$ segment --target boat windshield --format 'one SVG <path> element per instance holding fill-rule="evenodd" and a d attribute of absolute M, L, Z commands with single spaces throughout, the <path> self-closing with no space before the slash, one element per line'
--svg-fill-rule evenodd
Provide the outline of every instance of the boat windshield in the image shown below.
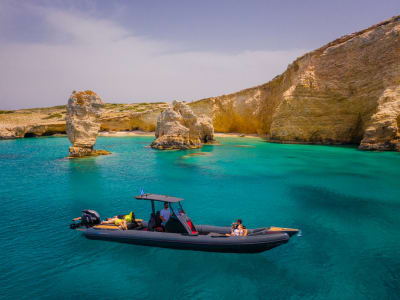
<path fill-rule="evenodd" d="M 180 202 L 175 202 L 177 203 L 170 203 L 170 208 L 172 213 L 178 216 L 178 215 L 183 214 L 185 213 L 182 206 Z"/>

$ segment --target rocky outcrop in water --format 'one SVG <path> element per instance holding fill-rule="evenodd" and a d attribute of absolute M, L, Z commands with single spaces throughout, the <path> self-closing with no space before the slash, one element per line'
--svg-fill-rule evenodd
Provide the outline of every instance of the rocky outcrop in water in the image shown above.
<path fill-rule="evenodd" d="M 188 105 L 182 102 L 174 101 L 170 107 L 160 114 L 157 120 L 157 123 L 155 135 L 156 138 L 151 145 L 152 148 L 161 149 L 187 149 L 200 148 L 205 143 L 214 142 L 214 131 L 211 119 L 205 116 L 196 116 Z"/>
<path fill-rule="evenodd" d="M 69 140 L 73 144 L 69 149 L 70 157 L 75 157 L 94 156 L 98 155 L 109 154 L 109 152 L 102 150 L 93 150 L 100 128 L 100 120 L 102 108 L 104 104 L 101 98 L 95 93 L 91 91 L 85 91 L 83 92 L 73 92 L 68 101 L 66 120 L 66 130 Z"/>

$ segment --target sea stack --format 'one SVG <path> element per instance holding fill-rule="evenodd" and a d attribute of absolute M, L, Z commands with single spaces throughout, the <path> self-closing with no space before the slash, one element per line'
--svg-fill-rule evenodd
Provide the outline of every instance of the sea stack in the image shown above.
<path fill-rule="evenodd" d="M 156 138 L 151 145 L 152 148 L 163 150 L 178 149 L 189 149 L 200 148 L 205 143 L 209 143 L 214 141 L 214 130 L 211 119 L 205 115 L 196 116 L 188 105 L 183 102 L 174 101 L 167 109 L 158 116 L 155 135 Z"/>
<path fill-rule="evenodd" d="M 102 108 L 104 104 L 102 100 L 95 92 L 87 90 L 88 91 L 73 92 L 68 101 L 67 107 L 66 124 L 66 129 L 68 137 L 72 145 L 69 149 L 69 157 L 81 157 L 103 155 L 110 154 L 110 152 L 103 150 L 93 150 L 100 128 L 100 119 L 102 111 Z"/>

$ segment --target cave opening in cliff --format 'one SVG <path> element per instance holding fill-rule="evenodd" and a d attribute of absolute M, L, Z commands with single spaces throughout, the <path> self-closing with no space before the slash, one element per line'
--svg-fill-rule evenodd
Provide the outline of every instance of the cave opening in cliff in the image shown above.
<path fill-rule="evenodd" d="M 64 131 L 47 131 L 43 133 L 42 136 L 51 136 L 57 134 L 66 134 L 66 132 Z"/>
<path fill-rule="evenodd" d="M 28 138 L 37 137 L 37 135 L 33 133 L 29 132 L 24 134 L 24 138 Z"/>

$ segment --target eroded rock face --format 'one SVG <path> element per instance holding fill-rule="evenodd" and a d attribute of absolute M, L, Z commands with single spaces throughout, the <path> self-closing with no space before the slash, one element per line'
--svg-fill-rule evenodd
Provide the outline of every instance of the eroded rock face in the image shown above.
<path fill-rule="evenodd" d="M 53 106 L 55 107 L 25 109 L 10 111 L 4 111 L 0 110 L 0 139 L 9 139 L 60 134 L 66 134 L 66 106 Z M 112 132 L 115 131 L 128 131 L 139 130 L 149 132 L 155 131 L 157 118 L 159 115 L 168 105 L 167 103 L 159 102 L 157 103 L 110 104 L 105 104 L 103 108 L 100 120 L 101 124 L 100 131 Z"/>
<path fill-rule="evenodd" d="M 206 116 L 196 116 L 188 105 L 182 102 L 174 101 L 171 106 L 161 113 L 157 119 L 157 123 L 155 135 L 156 138 L 151 145 L 152 148 L 161 149 L 187 149 L 200 148 L 204 143 L 208 143 L 214 141 L 214 131 L 211 119 Z"/>
<path fill-rule="evenodd" d="M 265 84 L 228 95 L 205 99 L 192 104 L 194 112 L 203 111 L 212 116 L 215 130 L 219 132 L 230 132 L 257 133 L 265 136 L 271 141 L 287 143 L 342 144 L 361 144 L 360 149 L 383 150 L 392 150 L 399 149 L 400 55 L 400 15 L 359 32 L 344 36 L 295 60 L 284 73 Z"/>
<path fill-rule="evenodd" d="M 395 87 L 385 89 L 381 97 L 379 98 L 377 112 L 371 117 L 371 123 L 364 132 L 364 136 L 360 145 L 360 149 L 367 150 L 376 150 L 380 151 L 389 150 L 395 150 L 400 151 L 400 85 Z"/>
<path fill-rule="evenodd" d="M 95 93 L 91 91 L 85 91 L 83 92 L 73 92 L 68 101 L 66 120 L 66 131 L 69 139 L 73 146 L 69 148 L 70 157 L 80 157 L 107 154 L 100 151 L 93 150 L 100 128 L 100 120 L 102 109 L 104 104 L 101 98 Z"/>
<path fill-rule="evenodd" d="M 0 127 L 0 139 L 9 139 L 29 137 L 44 136 L 59 134 L 65 134 L 66 128 L 65 122 L 54 122 L 56 123 L 38 124 L 30 124 L 18 126 L 10 126 Z"/>

